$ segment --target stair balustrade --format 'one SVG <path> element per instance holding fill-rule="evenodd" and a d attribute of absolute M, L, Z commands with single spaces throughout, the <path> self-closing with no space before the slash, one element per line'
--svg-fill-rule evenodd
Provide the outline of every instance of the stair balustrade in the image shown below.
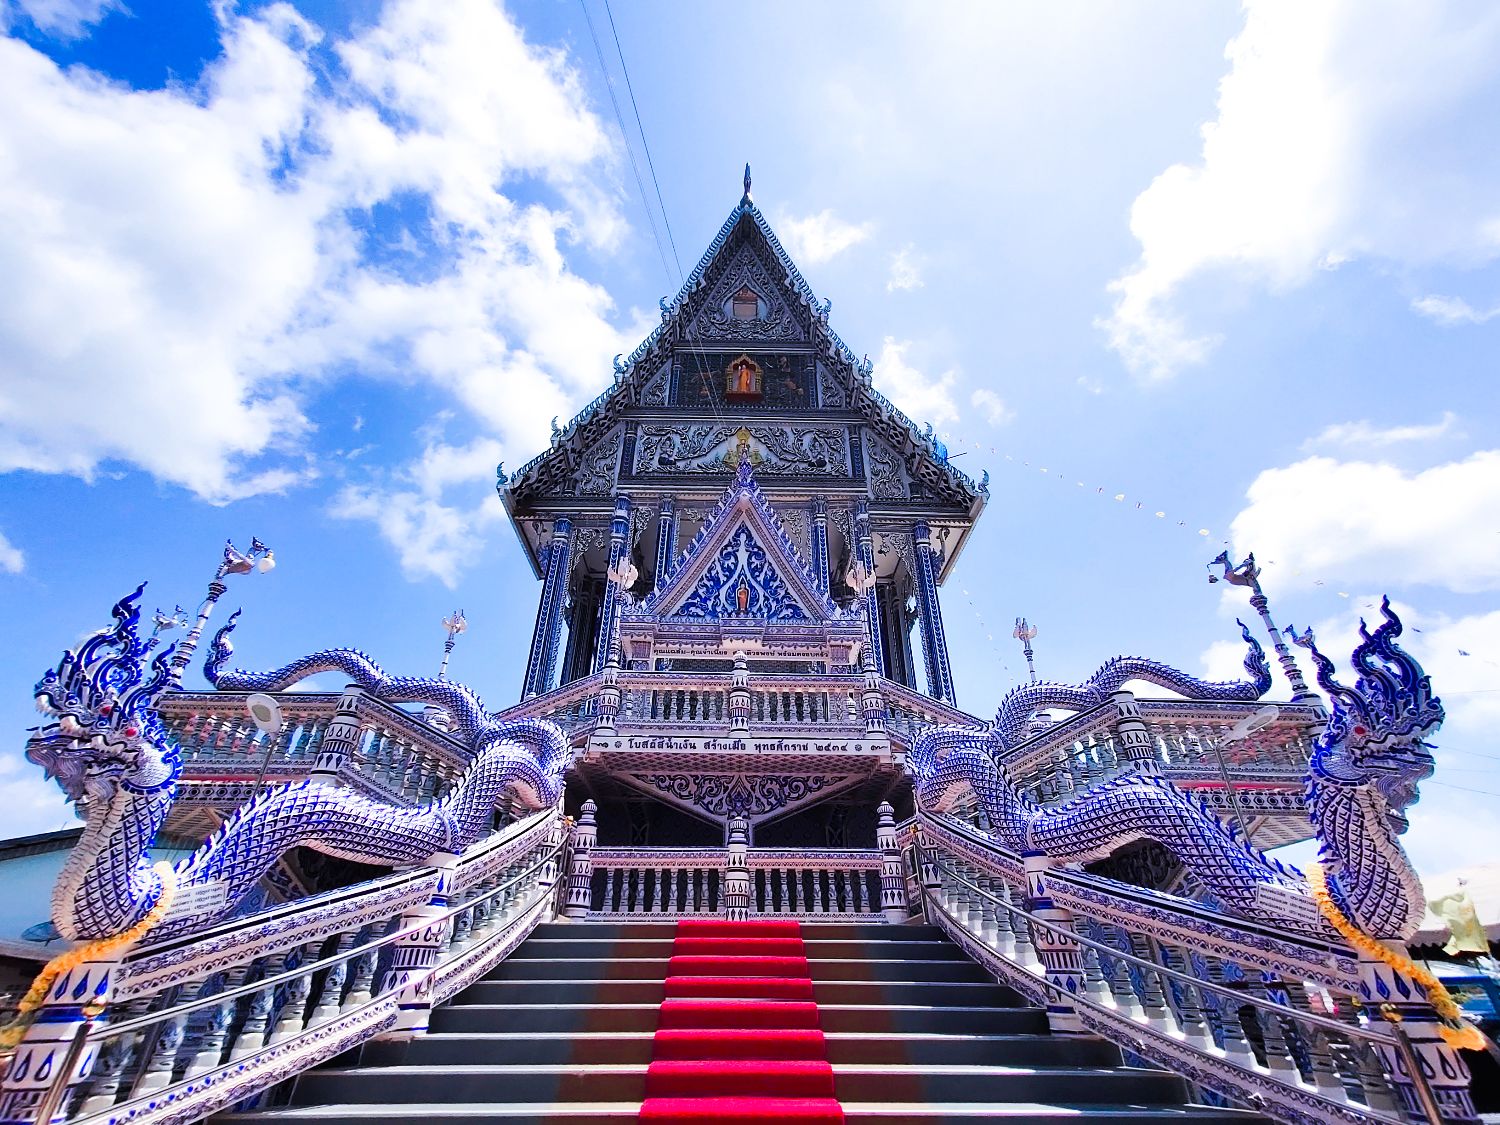
<path fill-rule="evenodd" d="M 401 980 L 391 970 L 394 951 L 418 932 L 440 935 L 437 958 L 422 986 L 433 1005 L 468 987 L 506 957 L 538 924 L 553 919 L 566 850 L 565 825 L 555 810 L 534 815 L 471 847 L 448 870 L 446 888 L 433 867 L 414 869 L 228 921 L 204 931 L 135 948 L 118 961 L 84 968 L 108 971 L 111 983 L 102 1014 L 81 1027 L 36 1108 L 34 1120 L 79 1125 L 194 1122 L 229 1105 L 254 1105 L 278 1082 L 396 1027 Z M 438 910 L 421 911 L 437 895 L 447 903 Z"/>
<path fill-rule="evenodd" d="M 633 918 L 668 920 L 725 913 L 726 907 L 724 871 L 728 852 L 723 849 L 595 848 L 591 852 L 591 885 L 587 918 L 594 920 Z M 817 920 L 881 920 L 881 886 L 882 853 L 877 850 L 751 849 L 746 854 L 750 883 L 749 916 L 789 916 Z"/>
<path fill-rule="evenodd" d="M 909 868 L 922 888 L 927 917 L 1004 983 L 1049 1009 L 1055 1032 L 1099 1034 L 1140 1057 L 1179 1072 L 1201 1088 L 1286 1122 L 1393 1122 L 1442 1119 L 1419 1108 L 1441 1103 L 1430 1088 L 1414 1089 L 1406 1074 L 1424 1069 L 1391 1062 L 1413 1057 L 1402 1035 L 1360 1004 L 1358 958 L 1348 947 L 1273 930 L 1202 905 L 1072 870 L 1046 869 L 1040 883 L 1026 861 L 949 817 L 922 814 L 901 826 Z M 1440 1086 L 1443 1078 L 1430 1074 L 1416 1086 Z M 1044 887 L 1045 899 L 1031 898 L 1036 886 Z"/>

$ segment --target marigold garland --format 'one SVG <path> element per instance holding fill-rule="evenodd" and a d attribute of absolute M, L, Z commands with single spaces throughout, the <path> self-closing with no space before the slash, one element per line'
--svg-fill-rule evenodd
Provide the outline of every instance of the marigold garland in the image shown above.
<path fill-rule="evenodd" d="M 0 1029 L 0 1049 L 12 1049 L 19 1045 L 32 1022 L 33 1013 L 41 1006 L 52 985 L 59 976 L 91 960 L 107 957 L 135 943 L 162 920 L 170 908 L 177 891 L 175 873 L 170 863 L 160 862 L 153 867 L 161 882 L 161 889 L 153 906 L 139 922 L 117 935 L 93 941 L 59 954 L 48 962 L 34 980 L 27 993 L 18 1004 L 19 1017 L 10 1024 Z"/>
<path fill-rule="evenodd" d="M 1484 1039 L 1478 1029 L 1464 1019 L 1461 1010 L 1448 991 L 1434 974 L 1405 955 L 1394 951 L 1361 930 L 1347 918 L 1334 902 L 1328 888 L 1326 874 L 1321 865 L 1312 864 L 1307 871 L 1307 878 L 1312 895 L 1321 913 L 1331 926 L 1356 948 L 1413 980 L 1424 990 L 1427 1000 L 1439 1017 L 1439 1034 L 1450 1047 L 1477 1050 L 1484 1050 Z"/>

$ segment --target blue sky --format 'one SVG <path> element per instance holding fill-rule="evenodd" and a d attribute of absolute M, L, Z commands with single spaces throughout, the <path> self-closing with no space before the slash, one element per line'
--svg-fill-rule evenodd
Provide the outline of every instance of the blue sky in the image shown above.
<path fill-rule="evenodd" d="M 1237 668 L 1236 592 L 1206 584 L 1204 563 L 1225 545 L 1258 551 L 1279 619 L 1316 626 L 1328 650 L 1347 654 L 1356 616 L 1389 591 L 1451 712 L 1408 842 L 1428 872 L 1490 858 L 1499 844 L 1500 752 L 1489 733 L 1500 716 L 1500 266 L 1500 11 L 1487 4 L 696 5 L 618 2 L 613 13 L 682 269 L 689 269 L 739 196 L 742 164 L 753 162 L 756 196 L 851 346 L 877 360 L 875 385 L 943 433 L 970 474 L 992 473 L 992 503 L 944 594 L 960 703 L 985 715 L 1024 671 L 1009 626 L 1020 613 L 1037 623 L 1040 672 L 1072 682 L 1123 651 L 1226 677 Z M 225 537 L 271 542 L 281 565 L 270 575 L 235 579 L 225 607 L 246 606 L 238 647 L 247 665 L 272 665 L 321 646 L 355 643 L 401 674 L 436 671 L 445 612 L 462 605 L 471 623 L 451 667 L 497 707 L 516 696 L 537 588 L 492 493 L 495 461 L 515 468 L 544 447 L 553 415 L 569 416 L 608 383 L 611 355 L 634 347 L 679 279 L 631 170 L 644 156 L 602 1 L 589 0 L 604 70 L 578 3 L 227 3 L 0 0 L 0 505 L 0 722 L 11 733 L 0 764 L 15 833 L 60 826 L 68 813 L 20 753 L 37 675 L 142 577 L 151 602 L 195 606 Z"/>

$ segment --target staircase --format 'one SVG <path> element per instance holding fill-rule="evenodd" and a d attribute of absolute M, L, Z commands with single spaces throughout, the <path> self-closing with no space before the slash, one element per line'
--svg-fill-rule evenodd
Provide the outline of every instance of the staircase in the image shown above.
<path fill-rule="evenodd" d="M 843 923 L 801 925 L 794 923 L 682 923 L 658 923 L 562 923 L 541 925 L 498 969 L 433 1015 L 430 1034 L 406 1043 L 371 1043 L 297 1079 L 287 1105 L 220 1118 L 224 1125 L 376 1125 L 381 1122 L 468 1125 L 588 1125 L 642 1120 L 699 1123 L 840 1121 L 870 1125 L 969 1123 L 998 1119 L 1102 1125 L 1174 1121 L 1247 1125 L 1263 1120 L 1251 1113 L 1188 1105 L 1183 1080 L 1161 1071 L 1125 1067 L 1117 1049 L 1102 1040 L 1049 1036 L 1044 1014 L 986 975 L 934 927 Z"/>

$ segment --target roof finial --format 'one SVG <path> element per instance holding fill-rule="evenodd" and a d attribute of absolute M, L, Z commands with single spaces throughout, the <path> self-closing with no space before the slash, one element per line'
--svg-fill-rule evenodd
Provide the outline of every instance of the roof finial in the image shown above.
<path fill-rule="evenodd" d="M 752 180 L 750 163 L 746 162 L 743 182 L 744 190 L 744 194 L 741 201 L 742 206 L 751 203 L 751 192 Z"/>

